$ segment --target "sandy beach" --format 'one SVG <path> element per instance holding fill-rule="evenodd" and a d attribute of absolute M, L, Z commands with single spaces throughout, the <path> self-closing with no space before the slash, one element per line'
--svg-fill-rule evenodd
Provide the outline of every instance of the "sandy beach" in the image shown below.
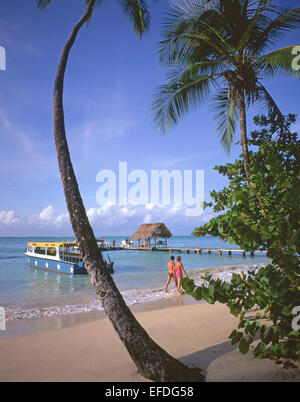
<path fill-rule="evenodd" d="M 40 330 L 26 335 L 9 337 L 0 340 L 1 365 L 0 370 L 0 381 L 108 381 L 133 382 L 146 381 L 138 373 L 125 348 L 119 339 L 108 319 L 102 316 L 83 323 L 70 323 L 59 328 L 53 325 L 51 330 L 51 319 L 45 318 Z M 236 326 L 237 321 L 228 311 L 227 307 L 221 304 L 211 305 L 206 303 L 196 304 L 179 303 L 174 298 L 173 303 L 168 300 L 168 306 L 162 302 L 151 310 L 151 304 L 141 312 L 136 311 L 135 315 L 153 339 L 175 357 L 190 366 L 199 366 L 207 372 L 207 381 L 294 381 L 294 375 L 283 370 L 281 366 L 275 365 L 272 361 L 255 359 L 251 354 L 241 355 L 236 346 L 232 346 L 228 336 Z"/>

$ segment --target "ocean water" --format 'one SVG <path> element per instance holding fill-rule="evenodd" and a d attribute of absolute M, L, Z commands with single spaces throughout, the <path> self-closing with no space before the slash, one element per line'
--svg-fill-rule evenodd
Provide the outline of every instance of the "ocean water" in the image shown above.
<path fill-rule="evenodd" d="M 43 316 L 54 316 L 95 310 L 102 308 L 89 279 L 88 275 L 67 276 L 34 269 L 28 266 L 24 251 L 28 241 L 61 241 L 61 238 L 34 238 L 0 237 L 0 306 L 5 307 L 7 319 L 33 318 Z M 164 297 L 171 297 L 174 293 L 175 286 L 172 282 L 169 287 L 170 291 L 166 294 L 163 290 L 167 275 L 167 262 L 170 256 L 169 252 L 152 251 L 115 250 L 108 252 L 111 259 L 114 263 L 115 272 L 113 276 L 126 301 L 130 305 L 150 301 L 158 300 Z M 187 254 L 175 252 L 173 256 L 181 255 L 184 268 L 193 279 L 201 281 L 199 269 L 207 268 L 240 267 L 244 270 L 251 266 L 260 266 L 265 264 L 269 261 L 263 253 L 258 253 L 253 257 L 247 254 L 245 258 L 237 251 L 230 256 L 226 253 L 219 257 L 217 253 Z M 218 239 L 208 236 L 197 238 L 190 236 L 175 236 L 168 241 L 168 246 L 203 247 L 233 247 L 232 245 L 225 243 Z M 105 241 L 116 240 L 116 245 L 120 245 L 124 237 L 105 237 Z M 232 270 L 227 270 L 219 274 L 225 281 L 232 274 Z M 103 252 L 105 259 L 107 253 Z M 65 240 L 72 240 L 72 237 Z"/>

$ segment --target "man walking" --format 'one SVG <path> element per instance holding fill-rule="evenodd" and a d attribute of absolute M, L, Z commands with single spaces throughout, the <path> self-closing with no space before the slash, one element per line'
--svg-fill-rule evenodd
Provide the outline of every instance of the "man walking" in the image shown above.
<path fill-rule="evenodd" d="M 170 261 L 168 261 L 168 276 L 167 281 L 165 285 L 165 292 L 167 292 L 167 289 L 170 282 L 170 281 L 172 277 L 175 283 L 177 288 L 177 280 L 175 275 L 175 271 L 174 256 L 171 256 L 170 259 Z"/>

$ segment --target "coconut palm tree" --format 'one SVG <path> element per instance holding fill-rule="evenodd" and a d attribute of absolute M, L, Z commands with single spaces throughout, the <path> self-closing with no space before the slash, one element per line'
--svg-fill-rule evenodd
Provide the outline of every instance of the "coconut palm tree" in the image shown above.
<path fill-rule="evenodd" d="M 127 306 L 113 279 L 107 270 L 86 213 L 71 160 L 65 129 L 63 103 L 63 89 L 65 72 L 70 51 L 76 39 L 79 30 L 90 20 L 95 8 L 96 0 L 86 0 L 86 9 L 82 17 L 72 31 L 62 51 L 56 74 L 53 99 L 53 118 L 55 142 L 60 172 L 67 205 L 74 233 L 82 253 L 84 264 L 93 285 L 106 313 L 111 321 L 120 338 L 123 342 L 141 375 L 147 378 L 158 381 L 203 381 L 203 376 L 200 369 L 191 369 L 172 357 L 152 340 L 140 324 Z M 118 0 L 124 12 L 134 26 L 134 31 L 141 36 L 149 28 L 150 20 L 149 8 L 144 0 Z M 38 0 L 38 7 L 43 8 L 49 4 L 52 0 Z"/>
<path fill-rule="evenodd" d="M 155 94 L 153 104 L 154 120 L 160 130 L 165 132 L 193 107 L 206 100 L 212 101 L 214 119 L 218 124 L 217 130 L 221 138 L 222 143 L 229 152 L 234 136 L 238 119 L 240 120 L 241 143 L 246 177 L 249 183 L 249 156 L 247 142 L 246 117 L 246 108 L 255 103 L 259 103 L 271 113 L 275 122 L 283 117 L 278 106 L 262 82 L 263 78 L 277 75 L 281 73 L 300 78 L 300 71 L 292 68 L 294 45 L 270 51 L 270 47 L 274 47 L 284 32 L 300 27 L 300 8 L 292 9 L 288 7 L 282 8 L 270 0 L 177 0 L 169 10 L 164 25 L 163 39 L 160 43 L 160 62 L 168 68 L 168 83 L 159 87 Z"/>

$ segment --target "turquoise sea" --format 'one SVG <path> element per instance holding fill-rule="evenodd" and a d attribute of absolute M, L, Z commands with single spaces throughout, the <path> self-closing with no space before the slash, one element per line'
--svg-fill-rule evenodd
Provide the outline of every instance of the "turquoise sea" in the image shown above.
<path fill-rule="evenodd" d="M 89 311 L 102 308 L 97 298 L 87 275 L 68 276 L 36 270 L 28 266 L 24 251 L 28 241 L 59 241 L 63 239 L 51 237 L 47 238 L 0 237 L 0 306 L 4 307 L 10 320 L 22 318 L 33 318 L 43 316 L 51 316 Z M 167 262 L 170 256 L 169 252 L 159 252 L 124 250 L 109 251 L 109 255 L 114 264 L 114 278 L 127 303 L 132 304 L 155 300 L 172 295 L 175 286 L 171 284 L 169 294 L 164 294 L 163 289 L 166 280 Z M 259 253 L 252 257 L 248 253 L 245 258 L 239 253 L 234 253 L 229 257 L 226 252 L 221 257 L 216 253 L 204 253 L 200 255 L 192 253 L 190 254 L 181 254 L 184 267 L 191 277 L 196 279 L 199 275 L 199 268 L 213 268 L 264 265 L 268 260 L 264 254 Z M 233 247 L 218 239 L 207 236 L 200 238 L 189 236 L 175 236 L 168 240 L 168 246 L 219 247 Z M 115 240 L 118 246 L 125 237 L 105 237 L 105 241 L 111 242 Z M 64 238 L 64 240 L 71 240 L 74 238 Z M 174 252 L 175 257 L 179 254 Z"/>

